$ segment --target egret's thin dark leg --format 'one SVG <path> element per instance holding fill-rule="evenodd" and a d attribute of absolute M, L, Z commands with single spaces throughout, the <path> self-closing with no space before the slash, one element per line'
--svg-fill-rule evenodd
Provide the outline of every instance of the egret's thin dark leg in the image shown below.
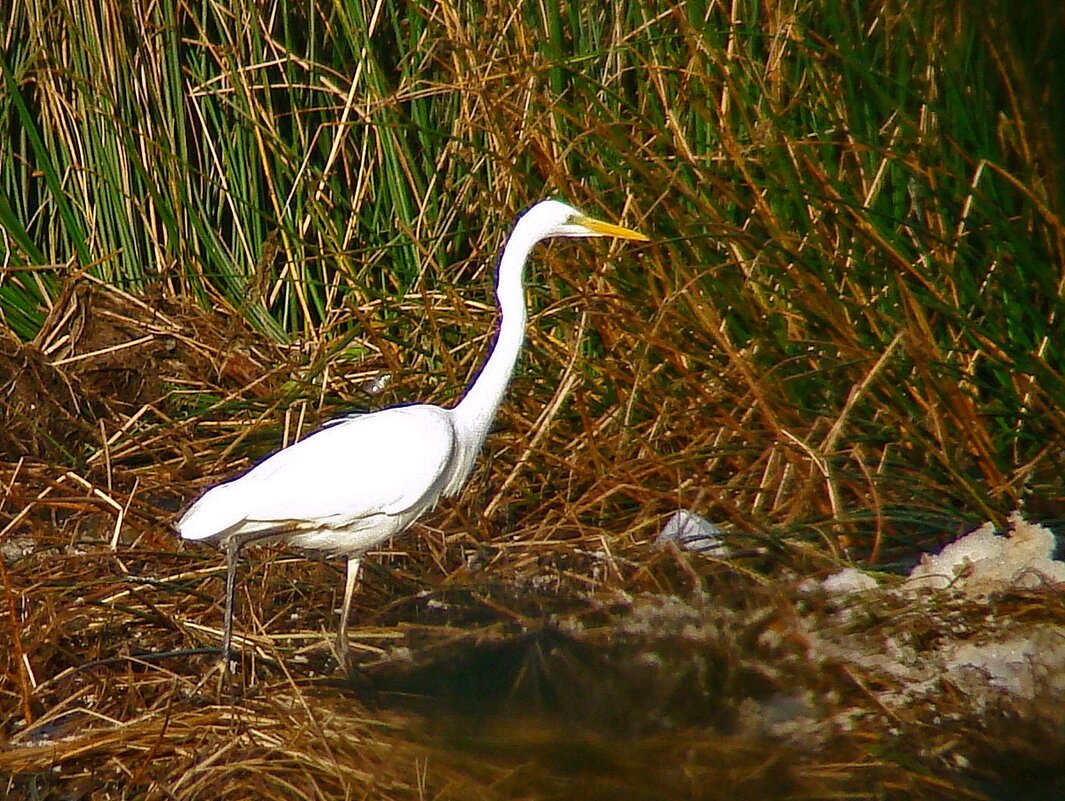
<path fill-rule="evenodd" d="M 227 563 L 226 592 L 224 619 L 224 630 L 222 650 L 223 664 L 223 675 L 227 680 L 230 675 L 231 668 L 233 617 L 235 597 L 236 573 L 237 562 L 241 544 L 237 537 L 232 537 L 225 542 L 225 550 Z"/>
<path fill-rule="evenodd" d="M 349 668 L 348 658 L 349 650 L 348 646 L 347 629 L 351 603 L 355 589 L 358 583 L 361 561 L 360 556 L 348 557 L 347 564 L 347 571 L 345 593 L 337 636 L 337 652 L 341 667 L 345 670 Z"/>

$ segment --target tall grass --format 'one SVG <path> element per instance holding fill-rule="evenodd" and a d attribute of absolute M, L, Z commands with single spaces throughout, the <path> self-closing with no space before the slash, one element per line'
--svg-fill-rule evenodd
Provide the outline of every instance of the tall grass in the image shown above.
<path fill-rule="evenodd" d="M 594 4 L 408 3 L 360 0 L 300 4 L 163 0 L 147 5 L 18 2 L 4 12 L 0 217 L 5 253 L 0 315 L 21 338 L 31 340 L 64 279 L 84 270 L 132 292 L 191 298 L 246 319 L 267 338 L 316 342 L 334 352 L 357 336 L 389 365 L 410 375 L 392 399 L 450 399 L 473 374 L 491 331 L 490 266 L 508 223 L 525 204 L 550 193 L 645 230 L 656 242 L 638 255 L 605 247 L 557 248 L 530 277 L 534 329 L 514 395 L 501 420 L 487 505 L 499 528 L 523 539 L 552 538 L 597 524 L 641 538 L 658 512 L 688 505 L 749 530 L 806 531 L 864 558 L 960 519 L 998 518 L 1026 499 L 1046 514 L 1061 515 L 1065 382 L 1060 338 L 1065 262 L 1060 128 L 1050 124 L 1048 93 L 1032 82 L 1052 52 L 1024 26 L 1009 27 L 1005 3 L 841 5 L 820 0 Z"/>
<path fill-rule="evenodd" d="M 579 779 L 583 796 L 726 794 L 733 780 L 749 795 L 944 798 L 994 786 L 995 772 L 1042 776 L 1061 721 L 1050 711 L 974 705 L 965 688 L 949 685 L 932 706 L 901 679 L 831 650 L 889 638 L 904 655 L 962 631 L 974 643 L 1037 634 L 1061 621 L 1054 593 L 1019 592 L 987 609 L 942 598 L 925 603 L 863 599 L 844 620 L 806 593 L 798 624 L 792 582 L 766 576 L 777 565 L 808 570 L 845 556 L 883 566 L 1023 504 L 1029 517 L 1065 519 L 1063 116 L 1060 3 L 755 0 L 577 3 L 224 0 L 24 0 L 0 4 L 0 486 L 0 580 L 8 612 L 0 617 L 0 777 L 11 794 L 117 797 L 556 798 Z M 508 226 L 525 204 L 551 194 L 651 234 L 652 244 L 557 243 L 538 252 L 529 275 L 530 343 L 468 491 L 387 548 L 411 555 L 382 572 L 369 560 L 356 639 L 364 650 L 429 648 L 446 684 L 466 684 L 435 647 L 468 625 L 479 645 L 550 618 L 525 663 L 485 650 L 490 683 L 507 697 L 498 720 L 476 716 L 474 740 L 361 705 L 341 683 L 320 679 L 335 568 L 252 549 L 240 603 L 247 694 L 226 704 L 209 687 L 219 625 L 220 560 L 167 532 L 168 518 L 199 491 L 334 413 L 400 401 L 451 402 L 475 373 L 493 332 L 492 265 Z M 552 695 L 550 664 L 572 653 L 615 731 L 582 730 L 580 702 L 557 733 L 527 725 L 503 661 Z M 726 526 L 739 555 L 726 563 L 649 549 L 664 514 L 690 507 Z M 783 708 L 802 746 L 763 737 Z M 689 608 L 671 597 L 713 586 Z M 811 624 L 828 650 L 807 648 Z"/>

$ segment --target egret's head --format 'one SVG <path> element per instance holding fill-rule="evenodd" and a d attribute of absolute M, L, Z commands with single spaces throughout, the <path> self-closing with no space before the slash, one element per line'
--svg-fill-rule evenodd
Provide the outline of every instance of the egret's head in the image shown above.
<path fill-rule="evenodd" d="M 519 223 L 535 232 L 537 238 L 560 237 L 587 237 L 608 236 L 616 238 L 640 241 L 649 241 L 648 237 L 636 231 L 619 226 L 587 216 L 565 203 L 557 200 L 545 200 L 534 205 L 523 215 Z"/>

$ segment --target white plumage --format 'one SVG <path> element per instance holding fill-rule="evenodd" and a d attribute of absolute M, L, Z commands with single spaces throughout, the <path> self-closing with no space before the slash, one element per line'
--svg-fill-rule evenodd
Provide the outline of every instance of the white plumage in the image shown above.
<path fill-rule="evenodd" d="M 347 664 L 347 619 L 363 553 L 404 530 L 442 497 L 457 495 L 468 478 L 508 384 L 523 343 L 526 320 L 523 267 L 532 248 L 544 238 L 605 236 L 646 241 L 645 235 L 588 217 L 562 202 L 550 200 L 537 203 L 518 219 L 500 258 L 497 288 L 501 317 L 498 338 L 486 363 L 460 403 L 453 410 L 425 404 L 390 408 L 341 420 L 274 454 L 238 478 L 210 489 L 178 521 L 177 528 L 183 539 L 219 542 L 227 553 L 227 583 L 223 656 L 224 670 L 229 671 L 236 561 L 241 547 L 250 541 L 281 539 L 296 546 L 348 558 L 348 575 L 336 646 L 342 664 Z"/>
<path fill-rule="evenodd" d="M 284 528 L 287 540 L 298 546 L 343 555 L 363 551 L 400 529 L 379 532 L 393 520 L 427 510 L 442 494 L 453 468 L 456 437 L 451 412 L 438 406 L 422 405 L 384 409 L 380 412 L 348 418 L 321 429 L 301 441 L 278 452 L 236 480 L 213 488 L 188 510 L 179 525 L 181 536 L 192 540 L 254 535 Z"/>

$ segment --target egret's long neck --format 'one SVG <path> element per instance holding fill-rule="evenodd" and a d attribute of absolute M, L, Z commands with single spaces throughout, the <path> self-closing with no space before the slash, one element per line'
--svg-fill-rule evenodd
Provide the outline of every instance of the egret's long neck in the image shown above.
<path fill-rule="evenodd" d="M 464 467 L 467 474 L 481 446 L 506 390 L 523 344 L 527 317 L 523 286 L 524 266 L 530 251 L 539 239 L 525 234 L 520 223 L 512 233 L 505 247 L 499 263 L 497 285 L 497 295 L 501 317 L 496 342 L 480 373 L 454 411 L 454 417 L 462 442 Z"/>

